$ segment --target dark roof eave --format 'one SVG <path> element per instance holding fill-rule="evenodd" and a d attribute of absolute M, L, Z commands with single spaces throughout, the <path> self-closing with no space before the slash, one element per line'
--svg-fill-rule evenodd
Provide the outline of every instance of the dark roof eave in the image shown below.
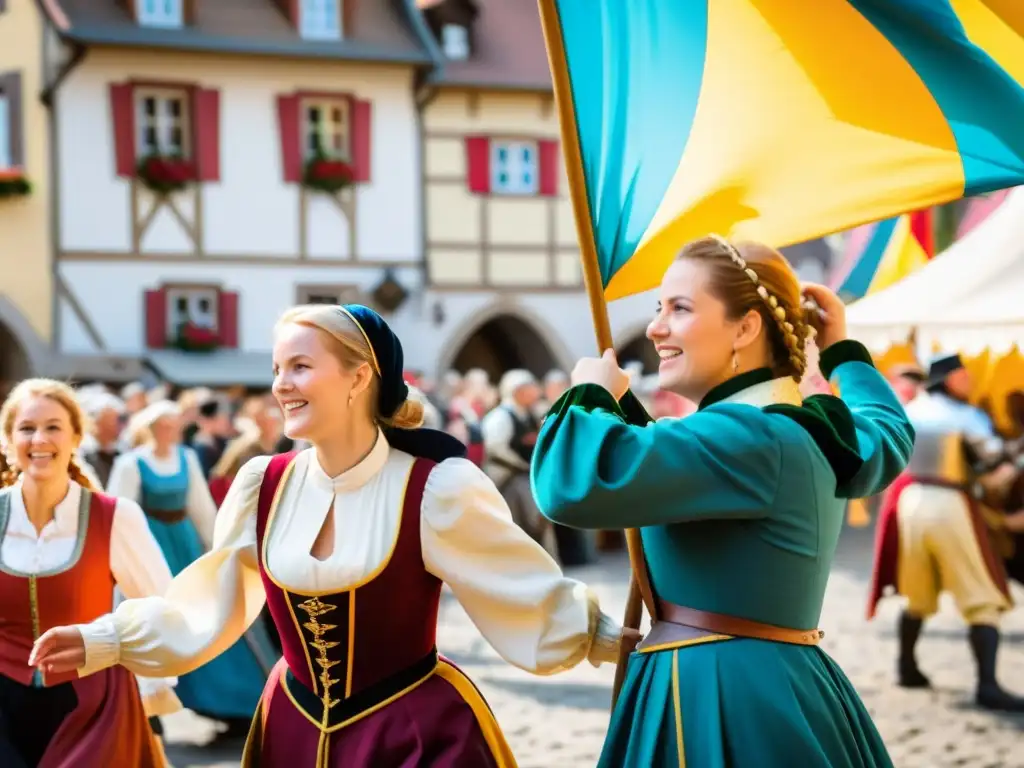
<path fill-rule="evenodd" d="M 545 93 L 549 94 L 553 92 L 553 88 L 550 82 L 522 83 L 471 78 L 461 79 L 455 77 L 433 74 L 428 79 L 428 84 L 440 88 L 454 88 L 466 90 L 494 90 L 508 92 L 539 93 Z"/>
<path fill-rule="evenodd" d="M 373 63 L 395 64 L 422 67 L 433 66 L 433 61 L 425 51 L 376 49 L 359 43 L 323 43 L 303 40 L 287 41 L 250 40 L 208 35 L 187 35 L 177 30 L 169 32 L 134 29 L 127 32 L 73 28 L 62 32 L 64 37 L 71 41 L 87 45 L 216 53 Z"/>

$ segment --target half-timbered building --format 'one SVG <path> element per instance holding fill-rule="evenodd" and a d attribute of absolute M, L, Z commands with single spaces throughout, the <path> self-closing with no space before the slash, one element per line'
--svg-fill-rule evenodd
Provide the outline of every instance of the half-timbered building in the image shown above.
<path fill-rule="evenodd" d="M 594 353 L 595 341 L 589 306 L 583 289 L 575 225 L 567 187 L 547 56 L 535 0 L 420 0 L 424 15 L 443 54 L 443 65 L 434 71 L 423 94 L 423 124 L 427 294 L 439 340 L 438 368 L 481 366 L 495 375 L 510 367 L 522 366 L 542 375 L 548 368 L 569 366 L 576 357 Z M 649 345 L 638 344 L 653 309 L 649 295 L 615 302 L 610 308 L 613 331 L 621 349 L 635 358 L 647 354 Z"/>
<path fill-rule="evenodd" d="M 45 0 L 40 6 L 59 46 L 75 53 L 53 89 L 54 274 L 58 284 L 54 322 L 54 348 L 67 359 L 143 359 L 161 378 L 178 384 L 269 383 L 271 330 L 277 315 L 297 301 L 364 301 L 400 319 L 414 309 L 407 299 L 422 288 L 420 149 L 415 94 L 416 75 L 432 66 L 429 34 L 412 0 Z"/>

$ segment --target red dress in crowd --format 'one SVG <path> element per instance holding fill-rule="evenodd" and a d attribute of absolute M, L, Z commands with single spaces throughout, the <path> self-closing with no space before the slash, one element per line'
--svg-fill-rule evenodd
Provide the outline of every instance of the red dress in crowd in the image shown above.
<path fill-rule="evenodd" d="M 0 766 L 7 768 L 109 768 L 117 766 L 136 768 L 160 768 L 166 764 L 147 720 L 136 678 L 126 669 L 117 665 L 80 679 L 76 671 L 58 675 L 43 675 L 27 664 L 35 639 L 52 627 L 89 623 L 111 611 L 115 584 L 110 568 L 111 533 L 116 505 L 116 498 L 83 490 L 83 508 L 73 563 L 62 570 L 29 576 L 0 566 Z M 5 532 L 10 509 L 9 494 L 17 491 L 9 487 L 0 492 L 0 533 Z M 38 763 L 25 764 L 24 750 L 43 751 Z"/>

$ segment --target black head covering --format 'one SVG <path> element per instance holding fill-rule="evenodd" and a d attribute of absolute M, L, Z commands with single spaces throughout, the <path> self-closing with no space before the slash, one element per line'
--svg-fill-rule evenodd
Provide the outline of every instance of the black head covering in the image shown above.
<path fill-rule="evenodd" d="M 958 353 L 944 354 L 935 357 L 931 360 L 929 365 L 926 385 L 928 389 L 934 389 L 944 387 L 945 379 L 952 373 L 965 367 L 963 363 L 962 359 Z"/>
<path fill-rule="evenodd" d="M 404 358 L 401 342 L 381 316 L 368 307 L 357 304 L 347 304 L 338 306 L 339 311 L 348 317 L 360 331 L 371 351 L 373 368 L 380 380 L 378 396 L 378 412 L 386 418 L 392 418 L 409 396 L 409 389 L 404 379 Z M 465 456 L 466 448 L 458 439 L 444 432 L 427 428 L 409 429 L 382 427 L 385 436 L 392 447 L 418 457 L 440 462 L 448 458 Z"/>

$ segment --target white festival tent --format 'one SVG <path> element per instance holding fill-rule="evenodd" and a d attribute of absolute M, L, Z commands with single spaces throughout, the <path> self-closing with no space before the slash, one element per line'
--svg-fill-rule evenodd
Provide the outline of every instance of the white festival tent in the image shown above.
<path fill-rule="evenodd" d="M 1024 186 L 1011 191 L 1003 203 L 981 224 L 911 275 L 886 289 L 863 298 L 847 307 L 847 319 L 850 336 L 861 341 L 874 352 L 881 354 L 894 345 L 906 343 L 915 330 L 919 350 L 959 351 L 971 356 L 990 350 L 997 354 L 1009 352 L 1016 344 L 1024 351 Z"/>

